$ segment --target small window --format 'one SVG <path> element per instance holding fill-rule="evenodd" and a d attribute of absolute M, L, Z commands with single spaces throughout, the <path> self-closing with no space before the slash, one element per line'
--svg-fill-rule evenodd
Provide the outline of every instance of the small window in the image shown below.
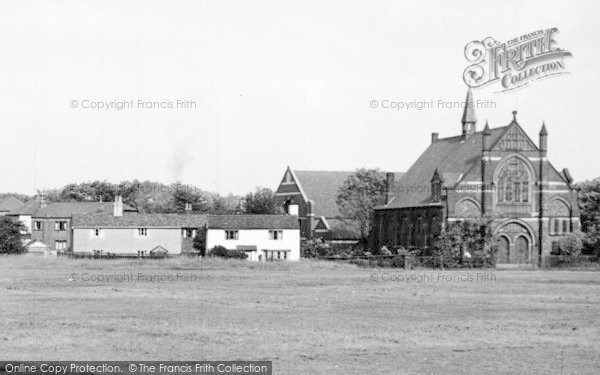
<path fill-rule="evenodd" d="M 147 236 L 147 228 L 138 228 L 138 236 Z"/>
<path fill-rule="evenodd" d="M 67 246 L 67 241 L 65 240 L 56 240 L 55 243 L 55 250 L 65 250 Z"/>
<path fill-rule="evenodd" d="M 36 221 L 38 220 L 34 221 L 34 229 L 35 231 L 39 231 L 42 230 L 42 221 Z"/>
<path fill-rule="evenodd" d="M 287 259 L 287 252 L 284 252 L 283 254 L 283 258 L 286 259 Z"/>
<path fill-rule="evenodd" d="M 270 230 L 269 232 L 269 236 L 270 240 L 282 240 L 283 238 L 283 231 L 281 230 Z"/>
<path fill-rule="evenodd" d="M 239 234 L 238 230 L 226 230 L 225 233 L 225 239 L 228 240 L 238 240 L 239 236 Z"/>
<path fill-rule="evenodd" d="M 569 229 L 569 224 L 568 220 L 563 220 L 562 223 L 562 232 L 564 233 L 566 233 L 570 232 Z"/>
<path fill-rule="evenodd" d="M 187 238 L 194 237 L 195 235 L 195 230 L 194 230 L 191 228 L 183 228 L 182 231 L 182 237 Z"/>
<path fill-rule="evenodd" d="M 65 221 L 55 221 L 55 231 L 66 231 L 67 229 L 67 222 Z"/>
<path fill-rule="evenodd" d="M 553 234 L 560 234 L 560 221 L 558 219 L 554 219 L 553 221 L 554 227 Z"/>
<path fill-rule="evenodd" d="M 522 184 L 522 202 L 527 203 L 529 202 L 529 186 L 528 181 L 523 181 Z"/>
<path fill-rule="evenodd" d="M 97 228 L 92 230 L 92 236 L 95 237 L 100 237 L 101 235 L 101 230 Z"/>

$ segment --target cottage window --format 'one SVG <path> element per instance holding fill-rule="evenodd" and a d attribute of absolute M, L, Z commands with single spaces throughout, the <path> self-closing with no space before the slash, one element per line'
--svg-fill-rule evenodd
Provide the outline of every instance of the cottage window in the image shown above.
<path fill-rule="evenodd" d="M 95 237 L 100 237 L 101 233 L 101 230 L 97 228 L 92 230 L 92 235 Z"/>
<path fill-rule="evenodd" d="M 55 243 L 55 250 L 65 250 L 67 246 L 67 241 L 65 240 L 56 240 Z"/>
<path fill-rule="evenodd" d="M 38 220 L 34 221 L 34 230 L 38 231 L 42 230 L 42 221 L 36 221 Z"/>
<path fill-rule="evenodd" d="M 185 239 L 186 238 L 194 237 L 195 233 L 195 231 L 191 228 L 183 228 L 182 231 L 182 235 Z"/>
<path fill-rule="evenodd" d="M 55 221 L 55 231 L 66 231 L 67 227 L 67 222 L 65 221 Z"/>
<path fill-rule="evenodd" d="M 239 236 L 239 234 L 238 230 L 226 230 L 225 233 L 225 239 L 228 240 L 238 240 Z"/>
<path fill-rule="evenodd" d="M 269 230 L 269 239 L 272 240 L 282 240 L 283 238 L 283 232 L 280 230 Z"/>
<path fill-rule="evenodd" d="M 147 236 L 147 228 L 138 228 L 138 236 L 144 237 Z"/>

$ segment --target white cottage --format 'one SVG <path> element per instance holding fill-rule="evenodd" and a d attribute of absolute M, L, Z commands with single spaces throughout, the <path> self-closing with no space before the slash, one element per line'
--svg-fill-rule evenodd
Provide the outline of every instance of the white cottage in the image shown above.
<path fill-rule="evenodd" d="M 208 252 L 216 246 L 222 246 L 229 250 L 243 250 L 248 256 L 248 260 L 255 261 L 300 260 L 300 230 L 298 217 L 289 215 L 209 215 L 206 234 L 206 248 Z"/>

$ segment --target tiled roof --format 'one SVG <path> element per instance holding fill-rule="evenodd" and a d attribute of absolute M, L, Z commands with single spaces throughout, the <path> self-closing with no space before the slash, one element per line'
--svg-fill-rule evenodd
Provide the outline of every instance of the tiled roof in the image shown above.
<path fill-rule="evenodd" d="M 8 215 L 31 215 L 35 214 L 38 209 L 39 209 L 40 203 L 39 199 L 34 198 L 26 202 L 22 205 L 21 206 L 10 211 Z"/>
<path fill-rule="evenodd" d="M 54 202 L 43 208 L 38 209 L 33 215 L 35 217 L 71 217 L 72 215 L 89 213 L 90 214 L 98 214 L 103 213 L 112 215 L 113 211 L 113 202 Z M 124 212 L 135 211 L 132 207 L 124 204 L 123 206 Z"/>
<path fill-rule="evenodd" d="M 298 217 L 290 215 L 208 215 L 208 228 L 211 229 L 299 229 L 299 224 Z"/>
<path fill-rule="evenodd" d="M 331 229 L 329 236 L 330 240 L 361 240 L 361 235 L 360 230 L 357 223 L 350 222 L 340 219 L 332 218 L 334 219 L 326 219 Z"/>
<path fill-rule="evenodd" d="M 207 215 L 183 214 L 167 214 L 163 213 L 155 214 L 136 214 L 132 213 L 116 217 L 111 214 L 81 214 L 73 215 L 72 228 L 138 228 L 142 227 L 155 228 L 199 228 L 205 226 L 207 222 Z"/>
<path fill-rule="evenodd" d="M 356 172 L 330 171 L 299 171 L 295 170 L 294 173 L 298 180 L 297 183 L 301 186 L 304 193 L 308 199 L 314 201 L 314 213 L 316 217 L 323 216 L 327 218 L 334 218 L 342 216 L 336 201 L 338 194 L 339 188 L 342 187 L 347 178 Z M 404 173 L 395 173 L 396 182 Z M 385 172 L 382 172 L 383 177 L 385 178 Z"/>
<path fill-rule="evenodd" d="M 23 206 L 24 202 L 14 197 L 7 197 L 0 202 L 0 211 L 4 212 L 8 212 L 16 209 L 22 206 Z"/>
<path fill-rule="evenodd" d="M 397 183 L 394 198 L 386 205 L 377 208 L 394 208 L 420 206 L 432 204 L 431 199 L 431 180 L 437 167 L 442 176 L 445 186 L 452 186 L 461 180 L 459 179 L 480 163 L 483 132 L 476 132 L 463 141 L 461 136 L 439 139 L 430 145 L 426 150 Z M 490 144 L 493 145 L 500 139 L 511 125 L 490 129 Z"/>

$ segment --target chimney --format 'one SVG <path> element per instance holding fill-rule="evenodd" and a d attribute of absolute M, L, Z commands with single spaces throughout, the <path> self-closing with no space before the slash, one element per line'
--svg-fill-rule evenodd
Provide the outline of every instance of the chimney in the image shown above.
<path fill-rule="evenodd" d="M 462 139 L 465 140 L 469 136 L 475 133 L 477 120 L 475 115 L 475 111 L 473 99 L 473 95 L 471 89 L 469 88 L 466 99 L 462 119 Z"/>
<path fill-rule="evenodd" d="M 395 180 L 395 174 L 391 172 L 387 172 L 389 173 L 386 173 L 386 197 L 385 204 L 386 204 L 390 203 L 394 196 Z M 436 134 L 438 133 L 433 133 Z"/>
<path fill-rule="evenodd" d="M 189 213 L 188 214 L 192 212 L 192 204 L 190 202 L 186 202 L 185 204 L 185 208 L 184 209 L 185 213 Z"/>
<path fill-rule="evenodd" d="M 115 200 L 113 204 L 113 214 L 116 218 L 117 217 L 123 216 L 123 206 L 122 197 L 118 195 L 119 196 L 115 196 Z"/>
<path fill-rule="evenodd" d="M 539 148 L 541 153 L 545 156 L 547 152 L 547 139 L 548 133 L 545 126 L 545 122 L 543 122 L 542 127 L 539 134 Z"/>
<path fill-rule="evenodd" d="M 42 208 L 46 207 L 47 205 L 46 197 L 44 192 L 41 192 L 40 195 L 39 207 Z"/>
<path fill-rule="evenodd" d="M 437 142 L 439 135 L 437 132 L 433 132 L 432 134 L 431 132 L 431 142 L 432 144 Z"/>

